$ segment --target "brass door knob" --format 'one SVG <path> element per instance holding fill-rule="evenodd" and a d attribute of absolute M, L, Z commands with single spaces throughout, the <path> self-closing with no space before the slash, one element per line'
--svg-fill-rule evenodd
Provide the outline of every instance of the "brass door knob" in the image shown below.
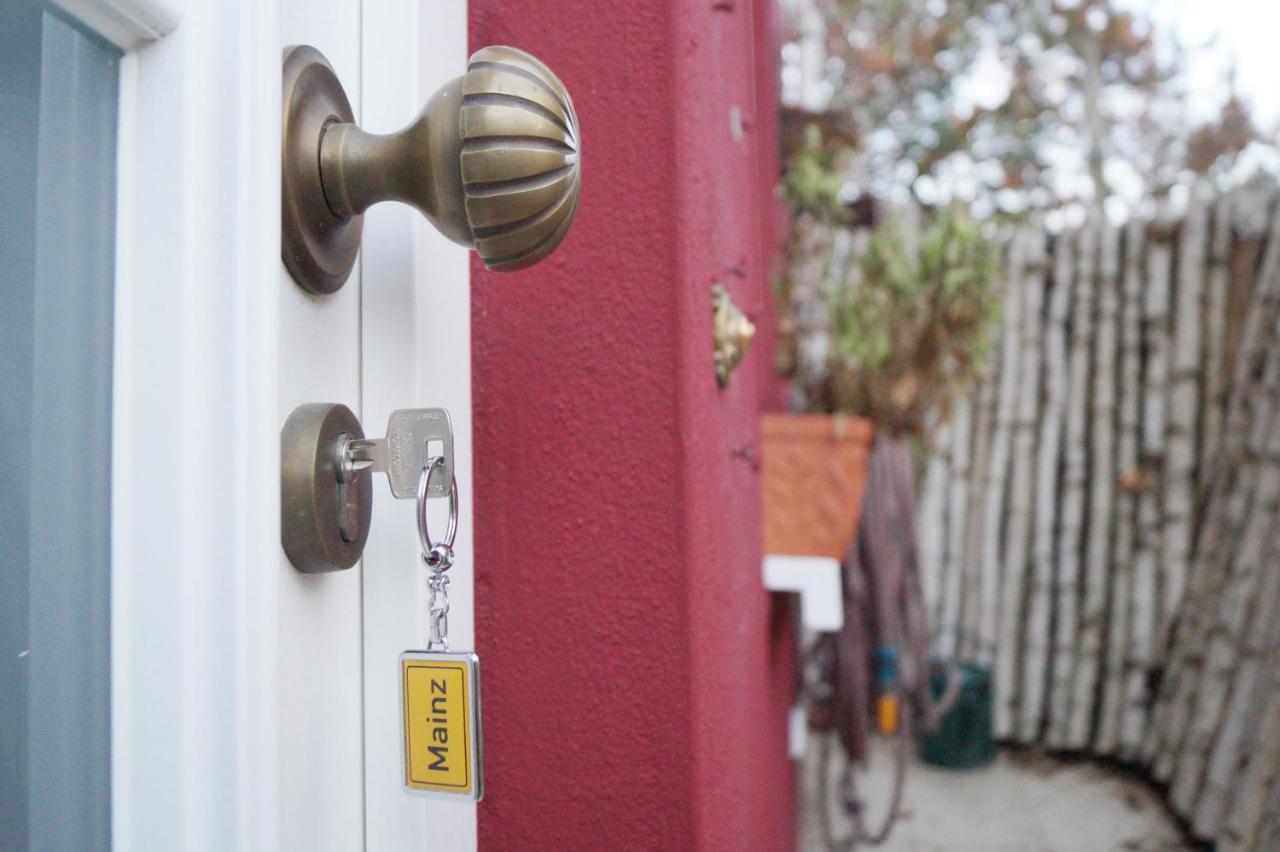
<path fill-rule="evenodd" d="M 308 291 L 328 294 L 340 288 L 350 274 L 360 243 L 363 211 L 376 202 L 392 200 L 414 205 L 445 237 L 476 250 L 488 269 L 507 271 L 524 268 L 543 259 L 560 243 L 574 219 L 580 186 L 580 163 L 577 119 L 570 96 L 558 78 L 538 59 L 513 47 L 485 47 L 471 56 L 466 73 L 440 87 L 410 126 L 389 135 L 370 134 L 356 126 L 350 104 L 331 66 L 315 48 L 297 45 L 285 51 L 282 162 L 283 215 L 282 257 L 293 278 Z"/>

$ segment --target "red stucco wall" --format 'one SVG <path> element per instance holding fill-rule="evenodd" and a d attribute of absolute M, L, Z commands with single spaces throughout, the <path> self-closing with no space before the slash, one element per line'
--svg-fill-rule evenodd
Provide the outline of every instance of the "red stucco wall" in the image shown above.
<path fill-rule="evenodd" d="M 486 798 L 478 810 L 481 847 L 496 849 L 793 849 L 795 785 L 784 742 L 794 674 L 789 614 L 761 588 L 757 415 L 769 364 L 754 351 L 726 390 L 718 390 L 712 369 L 711 286 L 722 282 L 745 310 L 761 319 L 769 304 L 765 246 L 771 202 L 760 195 L 772 152 L 759 138 L 773 130 L 773 104 L 758 104 L 757 43 L 765 30 L 750 0 L 599 2 L 595 0 L 469 0 L 472 46 L 504 42 L 532 51 L 558 72 L 574 97 L 583 136 L 583 188 L 576 224 L 559 251 L 535 269 L 501 276 L 473 267 L 473 343 L 477 645 L 484 667 Z"/>
<path fill-rule="evenodd" d="M 790 215 L 777 189 L 780 177 L 779 116 L 776 107 L 761 111 L 758 136 L 759 154 L 757 161 L 757 196 L 760 200 L 760 227 L 764 274 L 772 293 L 774 281 L 784 272 L 781 241 L 790 224 Z M 780 49 L 781 11 L 778 0 L 754 0 L 755 53 L 756 69 L 755 79 L 757 103 L 777 105 L 780 101 Z M 760 350 L 759 356 L 765 367 L 761 390 L 762 405 L 766 411 L 788 411 L 791 394 L 789 381 L 775 369 L 779 339 L 776 311 L 761 314 L 756 343 Z"/>

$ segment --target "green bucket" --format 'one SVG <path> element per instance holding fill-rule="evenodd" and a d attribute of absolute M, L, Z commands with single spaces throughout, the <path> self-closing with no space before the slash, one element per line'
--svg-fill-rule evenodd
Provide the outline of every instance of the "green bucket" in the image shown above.
<path fill-rule="evenodd" d="M 994 759 L 996 752 L 993 737 L 992 708 L 992 676 L 989 668 L 966 663 L 936 665 L 931 667 L 934 673 L 930 680 L 930 691 L 935 700 L 941 697 L 948 685 L 948 670 L 957 670 L 961 678 L 961 685 L 955 702 L 942 717 L 936 730 L 922 735 L 920 739 L 920 755 L 925 762 L 942 768 L 965 769 L 987 765 Z"/>

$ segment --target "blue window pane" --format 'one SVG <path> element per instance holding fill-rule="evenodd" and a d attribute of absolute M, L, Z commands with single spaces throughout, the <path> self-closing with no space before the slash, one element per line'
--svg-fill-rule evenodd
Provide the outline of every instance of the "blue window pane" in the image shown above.
<path fill-rule="evenodd" d="M 115 160 L 119 51 L 35 0 L 4 0 L 0 5 L 0 225 L 0 432 L 6 438 L 7 458 L 0 471 L 0 715 L 0 850 L 93 850 L 110 848 L 110 450 L 114 256 Z"/>

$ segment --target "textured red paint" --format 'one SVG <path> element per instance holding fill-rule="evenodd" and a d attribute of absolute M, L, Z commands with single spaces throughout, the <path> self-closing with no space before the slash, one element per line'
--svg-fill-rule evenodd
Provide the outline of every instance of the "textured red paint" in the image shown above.
<path fill-rule="evenodd" d="M 469 0 L 472 46 L 504 42 L 536 53 L 561 76 L 576 100 L 583 145 L 583 189 L 575 227 L 551 259 L 523 273 L 498 275 L 473 266 L 473 341 L 477 637 L 485 674 L 486 799 L 479 809 L 480 843 L 492 849 L 794 849 L 794 778 L 784 741 L 795 670 L 787 610 L 761 588 L 760 478 L 748 459 L 758 450 L 757 418 L 769 364 L 754 350 L 723 392 L 716 386 L 711 359 L 711 286 L 722 282 L 745 310 L 761 319 L 769 308 L 764 236 L 772 200 L 760 196 L 773 151 L 758 138 L 773 131 L 774 104 L 759 104 L 755 49 L 761 34 L 753 1 L 602 3 L 598 0 Z"/>
<path fill-rule="evenodd" d="M 789 222 L 789 214 L 777 189 L 780 180 L 779 119 L 776 106 L 780 101 L 780 46 L 781 10 L 778 0 L 755 0 L 755 79 L 757 104 L 775 105 L 761 112 L 757 169 L 757 196 L 761 205 L 760 223 L 762 260 L 767 281 L 772 282 L 784 272 L 781 241 Z M 788 411 L 791 385 L 773 366 L 777 359 L 778 333 L 776 312 L 770 310 L 761 315 L 756 344 L 765 365 L 761 401 L 766 411 Z"/>

